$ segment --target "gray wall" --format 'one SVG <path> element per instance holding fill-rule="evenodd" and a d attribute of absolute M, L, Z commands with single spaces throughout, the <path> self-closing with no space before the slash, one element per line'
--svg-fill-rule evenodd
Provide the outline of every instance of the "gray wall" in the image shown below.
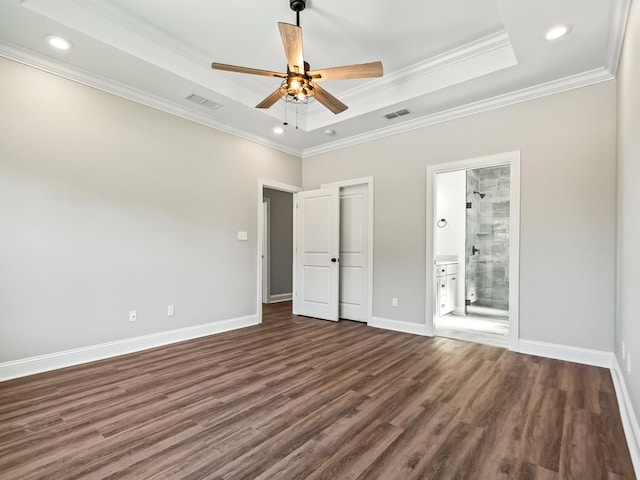
<path fill-rule="evenodd" d="M 640 315 L 638 311 L 638 294 L 640 287 L 640 192 L 638 186 L 640 182 L 640 92 L 638 86 L 640 82 L 640 3 L 636 0 L 632 5 L 625 40 L 621 64 L 618 75 L 618 276 L 618 289 L 616 341 L 616 353 L 620 364 L 623 368 L 629 393 L 636 415 L 640 415 Z M 621 343 L 624 339 L 627 351 L 631 353 L 632 367 L 632 376 L 626 375 L 626 361 L 622 360 Z"/>
<path fill-rule="evenodd" d="M 300 159 L 4 59 L 0 59 L 0 324 L 0 362 L 168 330 L 256 314 L 258 178 L 262 177 L 298 186 L 302 182 Z M 249 232 L 249 242 L 236 241 L 238 230 Z M 128 310 L 137 309 L 138 322 L 128 323 Z M 168 304 L 175 304 L 176 316 L 166 317 Z"/>
<path fill-rule="evenodd" d="M 615 224 L 616 200 L 615 186 L 616 166 L 616 83 L 611 81 L 494 110 L 313 157 L 303 159 L 303 184 L 305 188 L 316 188 L 322 183 L 367 176 L 374 176 L 374 316 L 418 323 L 425 323 L 425 291 L 431 291 L 431 279 L 425 280 L 426 166 L 513 150 L 521 150 L 521 193 L 520 338 L 607 351 L 613 351 L 614 335 Z M 391 297 L 399 297 L 399 307 L 391 308 Z"/>
<path fill-rule="evenodd" d="M 293 193 L 264 188 L 263 196 L 270 199 L 270 295 L 287 294 L 292 294 L 293 230 Z"/>

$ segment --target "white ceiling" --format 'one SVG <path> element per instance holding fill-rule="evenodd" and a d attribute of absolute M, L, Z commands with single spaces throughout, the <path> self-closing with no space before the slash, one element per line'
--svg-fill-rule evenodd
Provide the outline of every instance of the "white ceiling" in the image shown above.
<path fill-rule="evenodd" d="M 294 154 L 306 156 L 468 114 L 613 78 L 616 71 L 630 0 L 408 0 L 392 2 L 384 0 L 308 0 L 306 10 L 301 13 L 305 58 L 313 69 L 382 60 L 385 72 L 383 78 L 326 82 L 322 85 L 351 108 L 335 116 L 316 102 L 298 109 L 297 122 L 294 106 L 287 109 L 288 130 L 278 137 L 272 129 L 284 121 L 284 101 L 265 111 L 253 107 L 278 86 L 279 79 L 210 70 L 211 61 L 286 72 L 285 58 L 276 22 L 295 23 L 295 13 L 289 9 L 289 0 L 36 0 L 3 0 L 0 4 L 0 51 L 1 55 Z M 574 25 L 570 36 L 550 42 L 543 39 L 546 29 L 561 22 Z M 48 33 L 63 36 L 75 45 L 67 52 L 54 51 L 43 40 Z M 212 110 L 184 99 L 192 92 L 221 104 L 221 108 Z M 393 120 L 384 119 L 384 114 L 407 107 L 413 113 Z M 337 133 L 330 137 L 322 132 L 330 128 Z"/>

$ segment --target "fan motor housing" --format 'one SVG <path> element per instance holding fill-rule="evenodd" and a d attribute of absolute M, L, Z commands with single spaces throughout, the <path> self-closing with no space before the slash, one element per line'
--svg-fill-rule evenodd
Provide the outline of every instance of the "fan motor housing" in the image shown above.
<path fill-rule="evenodd" d="M 303 11 L 306 7 L 306 0 L 290 0 L 290 8 L 294 11 L 298 12 Z"/>

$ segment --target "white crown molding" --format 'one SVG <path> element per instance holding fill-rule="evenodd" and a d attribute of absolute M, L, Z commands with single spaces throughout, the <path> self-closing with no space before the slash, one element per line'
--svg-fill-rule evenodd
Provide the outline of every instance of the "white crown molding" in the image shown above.
<path fill-rule="evenodd" d="M 71 68 L 52 61 L 36 53 L 5 42 L 0 42 L 0 56 L 63 78 L 130 100 L 215 129 L 273 149 L 299 157 L 301 156 L 301 151 L 271 141 L 265 138 L 242 131 L 215 121 L 196 111 L 188 108 L 115 81 L 75 68 Z"/>
<path fill-rule="evenodd" d="M 366 324 L 371 327 L 394 331 L 398 332 L 424 336 L 431 336 L 426 325 L 422 324 L 378 317 L 372 317 L 371 321 Z"/>
<path fill-rule="evenodd" d="M 123 28 L 132 34 L 138 36 L 154 45 L 161 46 L 176 55 L 196 64 L 209 66 L 212 60 L 207 54 L 178 38 L 163 31 L 144 19 L 133 15 L 124 8 L 107 0 L 71 0 L 75 8 L 82 9 L 94 15 L 104 18 L 113 25 Z M 239 77 L 232 81 L 261 98 L 266 94 L 254 84 Z M 30 0 L 22 0 L 25 7 L 40 14 L 48 16 L 45 9 L 37 5 L 38 1 Z M 90 34 L 92 28 L 88 28 L 85 34 Z M 241 97 L 235 99 L 241 102 Z M 217 72 L 211 71 L 214 76 Z M 247 107 L 253 104 L 246 103 Z"/>
<path fill-rule="evenodd" d="M 617 77 L 617 73 L 625 36 L 626 28 L 632 0 L 612 0 L 611 5 L 609 32 L 609 43 L 607 52 L 606 67 L 613 77 Z"/>
<path fill-rule="evenodd" d="M 387 88 L 392 88 L 415 79 L 429 75 L 438 70 L 473 58 L 500 48 L 512 46 L 506 29 L 502 31 L 486 36 L 469 43 L 432 57 L 390 74 L 386 74 L 382 77 L 350 89 L 340 94 L 341 99 L 346 102 L 352 102 L 373 95 Z M 314 105 L 310 110 L 310 115 L 325 111 L 318 105 Z"/>
<path fill-rule="evenodd" d="M 7 362 L 0 364 L 0 382 L 44 372 L 127 354 L 180 342 L 259 324 L 259 318 L 255 314 L 247 316 L 162 332 L 79 348 Z"/>
<path fill-rule="evenodd" d="M 524 88 L 516 91 L 439 112 L 402 123 L 386 127 L 333 142 L 303 150 L 302 157 L 306 158 L 364 143 L 455 119 L 495 109 L 578 88 L 610 80 L 614 78 L 606 68 L 599 68 L 593 70 L 552 81 L 531 87 Z"/>
<path fill-rule="evenodd" d="M 627 443 L 630 453 L 636 476 L 640 476 L 640 426 L 629 395 L 623 371 L 616 356 L 614 362 L 611 368 L 611 373 L 620 411 L 620 414 Z"/>
<path fill-rule="evenodd" d="M 519 353 L 527 354 L 577 363 L 606 368 L 611 368 L 614 361 L 614 354 L 610 352 L 563 345 L 529 340 L 519 339 Z"/>
<path fill-rule="evenodd" d="M 46 0 L 23 0 L 22 5 L 32 11 L 64 24 L 128 54 L 139 57 L 158 67 L 204 86 L 212 87 L 213 77 L 217 79 L 216 91 L 249 107 L 262 100 L 265 92 L 258 92 L 254 84 L 241 76 L 230 78 L 219 72 L 208 71 L 203 78 L 202 66 L 209 65 L 210 60 L 206 55 L 127 10 L 104 0 L 62 0 L 55 5 Z M 343 93 L 341 97 L 350 104 L 350 110 L 341 116 L 342 120 L 383 108 L 393 99 L 399 101 L 397 85 L 404 84 L 406 97 L 424 94 L 515 65 L 517 61 L 507 33 L 504 29 L 451 50 Z M 309 106 L 298 125 L 306 131 L 313 130 L 335 123 L 335 117 L 317 104 Z M 263 114 L 279 118 L 272 110 L 264 110 Z"/>
<path fill-rule="evenodd" d="M 211 61 L 207 55 L 181 40 L 159 29 L 143 19 L 133 15 L 120 6 L 108 1 L 100 0 L 72 0 L 76 7 L 84 9 L 102 17 L 113 23 L 150 41 L 164 47 L 181 56 L 200 64 L 208 65 Z M 23 0 L 23 6 L 42 14 L 42 12 L 37 6 L 32 7 L 34 0 Z"/>
<path fill-rule="evenodd" d="M 341 113 L 341 120 L 346 120 L 402 102 L 443 89 L 517 65 L 517 60 L 508 35 L 505 30 L 474 41 L 380 78 L 341 93 L 340 98 L 351 106 L 348 111 Z M 307 130 L 315 130 L 334 123 L 335 117 L 315 102 L 308 107 L 307 116 Z"/>

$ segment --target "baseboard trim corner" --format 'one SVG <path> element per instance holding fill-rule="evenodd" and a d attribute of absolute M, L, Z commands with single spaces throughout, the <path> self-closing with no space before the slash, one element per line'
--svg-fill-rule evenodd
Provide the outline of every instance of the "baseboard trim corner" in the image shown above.
<path fill-rule="evenodd" d="M 292 299 L 292 293 L 285 293 L 281 294 L 269 295 L 269 303 L 277 303 L 287 301 L 291 301 Z"/>
<path fill-rule="evenodd" d="M 550 358 L 606 368 L 610 368 L 613 364 L 614 358 L 613 352 L 609 352 L 562 345 L 530 340 L 519 339 L 519 352 L 521 353 Z"/>
<path fill-rule="evenodd" d="M 432 336 L 429 331 L 427 326 L 423 324 L 390 319 L 378 317 L 373 317 L 367 324 L 372 327 L 417 335 L 426 336 Z"/>
<path fill-rule="evenodd" d="M 625 435 L 632 460 L 636 476 L 640 476 L 640 428 L 636 414 L 631 403 L 623 371 L 618 361 L 617 357 L 614 356 L 613 364 L 611 367 L 611 373 L 616 394 Z"/>
<path fill-rule="evenodd" d="M 161 332 L 63 351 L 8 362 L 0 363 L 0 382 L 63 368 L 118 356 L 158 347 L 259 324 L 259 320 L 256 314 L 253 315 Z"/>

